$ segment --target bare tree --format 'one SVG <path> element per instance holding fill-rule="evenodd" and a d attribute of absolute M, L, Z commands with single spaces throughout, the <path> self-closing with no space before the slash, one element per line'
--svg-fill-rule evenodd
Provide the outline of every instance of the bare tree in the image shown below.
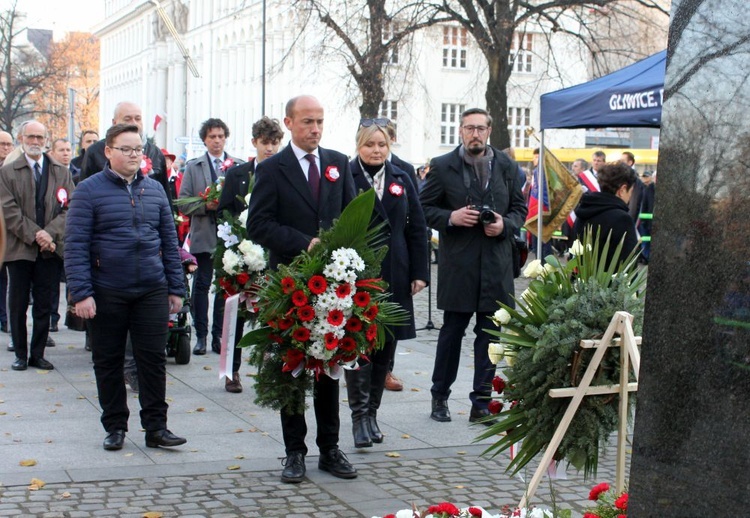
<path fill-rule="evenodd" d="M 632 54 L 634 40 L 615 36 L 602 38 L 602 18 L 609 25 L 624 24 L 640 16 L 646 23 L 648 18 L 640 13 L 651 11 L 668 18 L 668 11 L 663 0 L 545 0 L 541 1 L 521 0 L 443 0 L 437 6 L 470 33 L 484 56 L 488 67 L 488 76 L 485 94 L 487 108 L 494 120 L 497 128 L 507 128 L 507 88 L 521 45 L 514 49 L 513 40 L 517 34 L 523 35 L 529 26 L 537 25 L 546 33 L 563 33 L 577 39 L 589 50 L 594 70 L 611 61 L 612 54 Z M 504 148 L 511 146 L 507 131 L 494 131 L 491 136 L 493 146 Z"/>
<path fill-rule="evenodd" d="M 49 65 L 45 56 L 31 45 L 17 45 L 18 38 L 26 28 L 22 25 L 23 16 L 16 8 L 15 0 L 8 9 L 0 13 L 0 128 L 11 132 L 16 120 L 29 118 L 46 112 L 46 110 L 36 108 L 30 101 L 31 94 L 45 83 L 55 72 Z"/>
<path fill-rule="evenodd" d="M 340 2 L 336 0 L 299 0 L 299 4 L 310 14 L 317 17 L 328 30 L 334 33 L 341 45 L 330 49 L 338 53 L 346 60 L 349 73 L 355 82 L 361 95 L 361 102 L 359 109 L 361 117 L 376 117 L 385 95 L 385 79 L 387 66 L 399 58 L 399 50 L 416 31 L 448 19 L 446 15 L 441 15 L 438 6 L 419 1 L 394 4 L 385 0 L 370 0 L 354 2 Z"/>

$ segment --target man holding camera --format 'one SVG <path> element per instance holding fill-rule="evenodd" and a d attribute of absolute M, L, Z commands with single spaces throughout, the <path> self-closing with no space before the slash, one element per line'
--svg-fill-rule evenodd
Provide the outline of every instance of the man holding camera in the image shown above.
<path fill-rule="evenodd" d="M 523 225 L 527 211 L 517 176 L 517 165 L 506 154 L 486 144 L 492 129 L 492 119 L 486 109 L 472 108 L 462 113 L 460 130 L 462 143 L 456 150 L 432 160 L 428 176 L 420 197 L 428 226 L 440 231 L 437 308 L 444 310 L 444 320 L 439 335 L 432 379 L 432 419 L 441 422 L 451 421 L 447 402 L 452 384 L 457 376 L 463 335 L 472 317 L 476 313 L 474 352 L 474 380 L 470 399 L 472 404 L 469 421 L 475 422 L 489 415 L 488 406 L 495 369 L 488 356 L 490 336 L 485 330 L 496 328 L 490 318 L 498 308 L 498 301 L 512 306 L 514 291 L 513 262 L 513 233 Z"/>

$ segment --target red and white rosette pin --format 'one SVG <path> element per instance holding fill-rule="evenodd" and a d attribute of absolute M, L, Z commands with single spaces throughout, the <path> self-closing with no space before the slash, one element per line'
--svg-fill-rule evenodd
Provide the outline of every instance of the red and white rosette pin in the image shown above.
<path fill-rule="evenodd" d="M 395 183 L 391 183 L 388 189 L 392 196 L 398 197 L 402 196 L 404 192 L 404 187 L 398 183 L 394 182 Z"/>
<path fill-rule="evenodd" d="M 331 182 L 335 182 L 339 179 L 340 175 L 338 168 L 335 166 L 329 166 L 326 168 L 325 175 L 326 179 Z"/>
<path fill-rule="evenodd" d="M 142 159 L 140 166 L 141 171 L 144 175 L 148 175 L 153 169 L 153 166 L 152 161 L 148 156 L 144 156 Z"/>
<path fill-rule="evenodd" d="M 231 167 L 232 167 L 235 163 L 233 159 L 228 157 L 223 161 L 221 166 L 221 170 L 225 172 L 226 171 Z"/>
<path fill-rule="evenodd" d="M 57 190 L 56 197 L 57 200 L 63 208 L 67 206 L 68 204 L 69 198 L 68 191 L 64 188 L 62 187 Z"/>

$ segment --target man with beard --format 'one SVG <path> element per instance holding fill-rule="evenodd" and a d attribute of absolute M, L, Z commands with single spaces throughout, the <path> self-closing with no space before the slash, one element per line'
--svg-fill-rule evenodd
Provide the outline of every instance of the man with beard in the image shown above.
<path fill-rule="evenodd" d="M 488 405 L 495 368 L 488 355 L 490 337 L 486 329 L 498 329 L 490 318 L 498 308 L 497 301 L 513 306 L 514 285 L 513 270 L 513 233 L 523 225 L 527 213 L 517 173 L 517 165 L 504 152 L 486 145 L 492 129 L 492 119 L 486 109 L 472 108 L 462 113 L 460 130 L 462 144 L 453 151 L 432 160 L 429 175 L 420 196 L 428 227 L 440 231 L 437 308 L 444 310 L 444 323 L 439 335 L 432 379 L 432 419 L 441 422 L 451 421 L 447 401 L 451 392 L 450 387 L 457 377 L 463 336 L 472 316 L 476 314 L 474 349 L 474 380 L 470 399 L 472 404 L 469 421 L 479 421 L 489 415 Z"/>

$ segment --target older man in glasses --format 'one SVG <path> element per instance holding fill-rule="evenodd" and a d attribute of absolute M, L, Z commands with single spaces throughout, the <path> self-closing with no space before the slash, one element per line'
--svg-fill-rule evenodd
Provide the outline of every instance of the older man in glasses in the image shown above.
<path fill-rule="evenodd" d="M 490 318 L 498 308 L 497 301 L 512 305 L 514 292 L 513 263 L 513 233 L 522 226 L 527 213 L 515 163 L 504 153 L 487 144 L 492 128 L 492 119 L 486 110 L 474 108 L 462 113 L 460 130 L 462 144 L 452 152 L 433 159 L 430 165 L 431 170 L 420 197 L 428 226 L 440 231 L 437 307 L 444 310 L 444 323 L 439 335 L 432 379 L 432 419 L 441 422 L 451 421 L 447 401 L 457 376 L 463 335 L 472 317 L 476 313 L 473 389 L 469 396 L 472 404 L 469 421 L 490 423 L 488 407 L 495 368 L 488 355 L 489 336 L 487 329 L 498 329 Z"/>

